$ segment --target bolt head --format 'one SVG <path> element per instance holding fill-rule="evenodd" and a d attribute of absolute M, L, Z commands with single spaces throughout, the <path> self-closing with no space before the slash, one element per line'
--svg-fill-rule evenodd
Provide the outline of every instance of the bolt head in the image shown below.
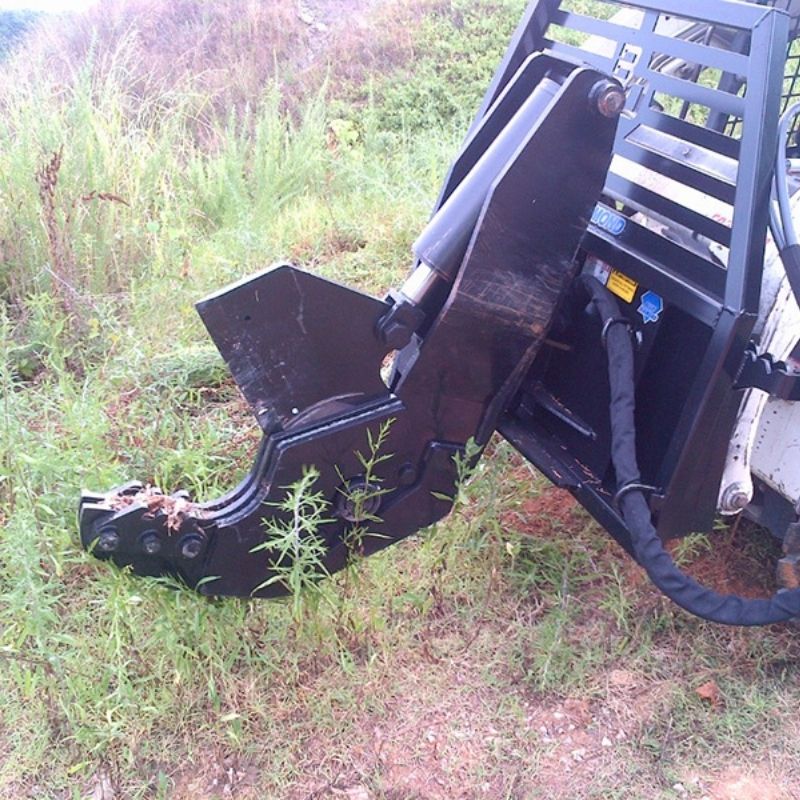
<path fill-rule="evenodd" d="M 379 510 L 382 500 L 380 488 L 372 484 L 368 484 L 363 476 L 349 481 L 344 486 L 340 488 L 336 503 L 336 511 L 338 516 L 345 521 L 359 523 L 375 515 Z"/>
<path fill-rule="evenodd" d="M 156 531 L 147 531 L 141 537 L 140 542 L 142 550 L 148 555 L 152 556 L 158 554 L 162 548 L 162 542 Z"/>
<path fill-rule="evenodd" d="M 178 550 L 181 557 L 187 560 L 192 560 L 197 558 L 203 551 L 204 539 L 198 534 L 188 534 L 181 539 L 178 545 Z"/>
<path fill-rule="evenodd" d="M 101 552 L 108 553 L 114 552 L 118 547 L 120 542 L 120 538 L 116 530 L 112 528 L 108 528 L 101 531 L 97 540 L 96 548 Z"/>
<path fill-rule="evenodd" d="M 592 91 L 592 98 L 597 110 L 602 116 L 613 119 L 619 116 L 622 112 L 625 106 L 626 100 L 626 95 L 619 85 L 611 81 L 603 81 L 595 85 Z"/>
<path fill-rule="evenodd" d="M 397 321 L 392 321 L 387 324 L 381 333 L 384 344 L 391 350 L 399 350 L 404 348 L 411 340 L 413 332 L 407 325 Z"/>
<path fill-rule="evenodd" d="M 735 513 L 743 510 L 750 502 L 751 496 L 740 483 L 735 483 L 729 486 L 722 496 L 722 506 L 721 510 L 724 512 Z"/>
<path fill-rule="evenodd" d="M 731 498 L 731 503 L 732 507 L 738 510 L 744 509 L 749 503 L 749 499 L 748 495 L 744 492 L 736 492 Z"/>

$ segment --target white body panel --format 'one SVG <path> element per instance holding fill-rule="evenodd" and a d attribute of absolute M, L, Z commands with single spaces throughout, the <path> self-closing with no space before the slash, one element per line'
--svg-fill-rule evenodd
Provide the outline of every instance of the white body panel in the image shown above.
<path fill-rule="evenodd" d="M 719 496 L 719 510 L 726 514 L 736 513 L 754 496 L 753 478 L 761 480 L 782 495 L 796 507 L 800 501 L 800 403 L 789 403 L 768 398 L 762 391 L 752 391 L 745 394 L 732 439 Z M 777 360 L 788 360 L 800 340 L 800 312 L 785 274 L 782 262 L 770 237 L 767 245 L 759 317 L 754 333 L 759 336 L 759 352 L 769 353 Z M 795 194 L 792 203 L 795 220 L 800 222 L 800 195 Z M 731 497 L 741 496 L 739 508 L 731 507 Z"/>
<path fill-rule="evenodd" d="M 800 404 L 770 399 L 761 418 L 752 454 L 752 471 L 755 476 L 797 506 L 800 496 Z"/>

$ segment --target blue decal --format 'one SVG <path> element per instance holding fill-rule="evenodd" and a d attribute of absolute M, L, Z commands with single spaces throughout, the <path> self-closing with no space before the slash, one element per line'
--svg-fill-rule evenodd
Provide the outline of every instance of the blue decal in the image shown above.
<path fill-rule="evenodd" d="M 610 233 L 615 236 L 619 236 L 626 228 L 627 222 L 624 217 L 611 211 L 602 205 L 597 205 L 594 210 L 592 215 L 591 222 L 598 227 Z"/>
<path fill-rule="evenodd" d="M 654 323 L 658 321 L 664 309 L 664 302 L 661 296 L 652 291 L 647 291 L 641 298 L 641 304 L 637 311 L 642 317 L 645 323 Z"/>

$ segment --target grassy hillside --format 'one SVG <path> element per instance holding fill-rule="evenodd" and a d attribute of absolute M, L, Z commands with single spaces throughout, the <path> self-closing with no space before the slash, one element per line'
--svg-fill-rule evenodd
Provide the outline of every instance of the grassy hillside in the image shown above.
<path fill-rule="evenodd" d="M 727 631 L 692 620 L 658 597 L 585 515 L 498 441 L 466 490 L 454 518 L 331 581 L 314 604 L 216 602 L 112 571 L 79 550 L 74 512 L 81 487 L 107 488 L 131 477 L 208 498 L 230 487 L 253 455 L 258 433 L 191 307 L 196 299 L 273 261 L 286 260 L 376 293 L 400 282 L 409 264 L 409 249 L 523 6 L 522 0 L 398 0 L 328 3 L 330 15 L 308 24 L 292 3 L 246 0 L 109 1 L 68 25 L 45 28 L 0 71 L 0 683 L 0 797 L 73 798 L 441 798 L 575 798 L 789 797 L 798 785 L 797 637 L 793 630 Z M 724 583 L 759 574 L 764 554 L 742 529 L 712 546 L 705 536 L 684 542 L 678 556 Z M 747 780 L 762 794 L 730 794 Z"/>

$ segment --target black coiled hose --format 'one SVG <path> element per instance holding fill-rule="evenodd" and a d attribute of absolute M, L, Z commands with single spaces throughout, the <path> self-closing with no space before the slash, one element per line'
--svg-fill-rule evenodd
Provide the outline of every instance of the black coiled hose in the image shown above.
<path fill-rule="evenodd" d="M 733 595 L 724 595 L 701 585 L 679 569 L 664 547 L 651 519 L 651 512 L 642 490 L 633 489 L 623 493 L 619 502 L 623 517 L 631 535 L 636 558 L 654 584 L 668 597 L 687 611 L 702 618 L 722 624 L 742 626 L 766 625 L 785 621 L 800 615 L 800 590 L 781 590 L 769 599 L 751 599 Z M 641 482 L 636 454 L 634 409 L 635 405 L 634 359 L 630 335 L 624 326 L 612 324 L 605 330 L 611 395 L 610 413 L 612 437 L 612 459 L 619 488 Z M 583 276 L 581 280 L 605 326 L 608 320 L 620 318 L 618 306 L 612 294 L 595 278 Z"/>

